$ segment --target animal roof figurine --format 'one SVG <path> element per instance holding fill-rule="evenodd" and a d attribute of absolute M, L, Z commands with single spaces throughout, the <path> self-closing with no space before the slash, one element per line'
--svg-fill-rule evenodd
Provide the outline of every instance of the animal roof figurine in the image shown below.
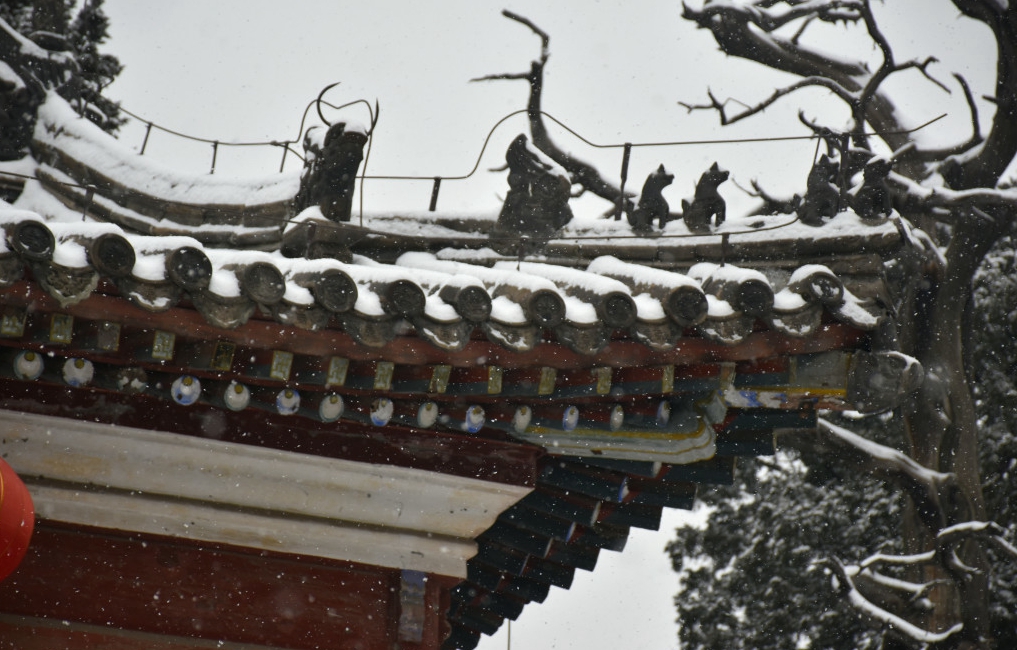
<path fill-rule="evenodd" d="M 717 190 L 719 185 L 728 179 L 729 171 L 720 169 L 715 161 L 712 166 L 701 176 L 697 184 L 694 197 L 691 203 L 686 200 L 682 199 L 683 218 L 689 230 L 694 233 L 709 233 L 712 226 L 719 226 L 724 222 L 726 214 L 726 203 Z"/>
<path fill-rule="evenodd" d="M 889 216 L 893 208 L 889 188 L 886 182 L 886 178 L 892 169 L 892 162 L 882 157 L 875 157 L 866 164 L 863 170 L 863 181 L 861 185 L 853 194 L 851 202 L 854 210 L 863 220 L 875 220 Z"/>
<path fill-rule="evenodd" d="M 801 223 L 813 226 L 821 226 L 824 218 L 833 218 L 839 211 L 840 193 L 835 182 L 839 171 L 839 163 L 824 154 L 814 164 L 809 173 L 807 181 L 807 191 L 802 205 L 798 212 Z"/>
<path fill-rule="evenodd" d="M 572 213 L 569 204 L 571 183 L 566 171 L 543 153 L 530 145 L 525 135 L 521 134 L 510 144 L 505 157 L 509 168 L 508 182 L 510 187 L 498 219 L 498 230 L 526 235 L 549 236 L 572 220 Z"/>
<path fill-rule="evenodd" d="M 367 134 L 360 126 L 339 122 L 329 127 L 323 134 L 320 128 L 309 129 L 304 139 L 304 148 L 308 164 L 302 176 L 300 189 L 294 200 L 297 213 L 313 205 L 319 206 L 324 217 L 334 222 L 346 222 L 350 221 L 355 182 L 363 156 L 363 149 L 368 139 Z"/>
<path fill-rule="evenodd" d="M 656 218 L 661 228 L 668 222 L 669 205 L 662 195 L 662 190 L 673 182 L 674 175 L 667 172 L 662 163 L 658 169 L 650 174 L 647 178 L 642 189 L 636 209 L 627 215 L 630 224 L 634 232 L 645 232 L 651 230 L 653 222 Z"/>

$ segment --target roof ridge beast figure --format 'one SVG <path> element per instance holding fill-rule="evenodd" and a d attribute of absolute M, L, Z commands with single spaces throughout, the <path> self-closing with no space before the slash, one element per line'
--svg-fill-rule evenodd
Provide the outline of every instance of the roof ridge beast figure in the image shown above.
<path fill-rule="evenodd" d="M 673 182 L 674 175 L 667 172 L 662 163 L 657 170 L 648 175 L 641 192 L 637 208 L 628 214 L 628 220 L 634 232 L 646 232 L 651 230 L 654 219 L 658 220 L 659 227 L 663 228 L 668 221 L 669 213 L 669 205 L 662 194 L 662 190 Z"/>
<path fill-rule="evenodd" d="M 718 186 L 729 178 L 729 172 L 720 168 L 715 161 L 710 168 L 702 174 L 696 186 L 694 197 L 691 203 L 686 200 L 682 199 L 683 219 L 690 232 L 695 233 L 709 233 L 712 226 L 718 227 L 724 222 L 726 214 L 726 203 L 717 190 Z"/>

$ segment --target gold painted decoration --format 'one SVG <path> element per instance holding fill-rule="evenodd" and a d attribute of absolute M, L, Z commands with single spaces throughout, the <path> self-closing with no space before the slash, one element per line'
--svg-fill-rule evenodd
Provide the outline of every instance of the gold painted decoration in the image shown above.
<path fill-rule="evenodd" d="M 326 386 L 344 386 L 349 366 L 349 360 L 341 357 L 333 357 L 330 359 L 326 381 Z"/>
<path fill-rule="evenodd" d="M 50 343 L 67 344 L 71 343 L 73 336 L 74 317 L 66 314 L 53 314 L 51 320 L 51 325 L 49 335 Z"/>
<path fill-rule="evenodd" d="M 26 313 L 22 310 L 8 310 L 0 318 L 0 336 L 7 337 L 20 337 L 24 335 L 24 331 L 26 319 Z"/>
<path fill-rule="evenodd" d="M 428 392 L 433 393 L 444 394 L 447 390 L 449 380 L 451 373 L 451 365 L 440 364 L 433 367 L 432 376 L 429 385 Z"/>
<path fill-rule="evenodd" d="M 233 363 L 236 347 L 234 343 L 226 341 L 217 341 L 209 364 L 211 369 L 225 372 L 231 370 Z"/>
<path fill-rule="evenodd" d="M 591 372 L 595 378 L 596 382 L 596 393 L 599 395 L 605 395 L 610 393 L 612 384 L 612 369 L 609 367 L 599 367 L 591 370 Z"/>
<path fill-rule="evenodd" d="M 555 368 L 547 367 L 542 367 L 538 387 L 538 395 L 551 395 L 554 391 L 557 375 L 557 371 Z"/>
<path fill-rule="evenodd" d="M 499 394 L 502 392 L 503 384 L 503 369 L 497 366 L 489 366 L 488 371 L 487 394 Z"/>
<path fill-rule="evenodd" d="M 394 363 L 382 361 L 377 362 L 373 386 L 374 390 L 391 390 L 392 382 L 394 371 Z"/>
<path fill-rule="evenodd" d="M 293 353 L 285 351 L 278 351 L 273 351 L 272 361 L 269 374 L 271 378 L 280 381 L 288 381 L 290 376 L 294 357 Z"/>
<path fill-rule="evenodd" d="M 151 355 L 153 359 L 168 361 L 173 359 L 175 344 L 175 334 L 163 331 L 156 331 L 153 338 L 152 350 Z"/>
<path fill-rule="evenodd" d="M 675 366 L 670 364 L 662 367 L 661 388 L 661 392 L 664 394 L 668 394 L 674 392 L 675 380 Z"/>

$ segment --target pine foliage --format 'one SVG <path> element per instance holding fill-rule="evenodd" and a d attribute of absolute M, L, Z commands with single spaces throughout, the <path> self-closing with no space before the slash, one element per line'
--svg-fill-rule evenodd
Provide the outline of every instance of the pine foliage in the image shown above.
<path fill-rule="evenodd" d="M 125 120 L 120 111 L 119 104 L 103 96 L 103 91 L 122 71 L 123 67 L 115 56 L 99 52 L 99 46 L 105 42 L 108 36 L 109 21 L 102 10 L 103 0 L 87 0 L 69 27 L 68 42 L 80 67 L 80 78 L 79 97 L 64 97 L 74 105 L 76 101 L 83 109 L 86 116 L 106 131 L 114 133 Z"/>
<path fill-rule="evenodd" d="M 100 52 L 100 47 L 108 38 L 109 21 L 102 9 L 103 0 L 86 0 L 76 12 L 74 0 L 4 0 L 0 5 L 0 17 L 16 30 L 46 48 L 69 52 L 77 65 L 70 72 L 70 79 L 57 89 L 60 95 L 85 116 L 107 132 L 115 133 L 125 120 L 117 103 L 104 96 L 103 91 L 119 74 L 123 68 L 116 56 Z M 36 99 L 30 99 L 14 88 L 7 88 L 0 78 L 0 122 L 4 127 L 0 133 L 0 158 L 9 159 L 25 155 L 33 126 Z"/>
<path fill-rule="evenodd" d="M 881 649 L 881 635 L 857 616 L 832 587 L 825 561 L 835 557 L 852 564 L 875 552 L 900 553 L 900 499 L 890 487 L 861 475 L 832 458 L 803 458 L 781 451 L 774 459 L 743 460 L 736 484 L 704 492 L 702 501 L 711 511 L 705 529 L 682 527 L 668 549 L 683 586 L 675 599 L 682 647 L 690 650 L 819 648 L 835 650 Z M 1008 237 L 1000 241 L 985 259 L 975 278 L 969 333 L 971 338 L 969 367 L 982 436 L 981 463 L 987 518 L 1007 529 L 1006 539 L 1017 538 L 1017 240 Z M 992 630 L 999 648 L 1017 648 L 1017 564 L 991 549 Z M 871 439 L 895 447 L 897 420 L 871 419 L 866 430 L 857 421 L 844 424 Z"/>
<path fill-rule="evenodd" d="M 973 296 L 972 349 L 970 369 L 982 436 L 981 456 L 982 482 L 988 518 L 1007 529 L 1007 539 L 1017 539 L 1017 242 L 1012 236 L 1001 240 L 986 257 L 975 278 Z M 990 548 L 994 569 L 990 577 L 990 588 L 995 596 L 992 606 L 993 630 L 1000 648 L 1017 648 L 1017 565 L 1012 558 L 1005 558 Z"/>
<path fill-rule="evenodd" d="M 846 606 L 831 584 L 832 576 L 825 562 L 834 556 L 853 563 L 878 550 L 898 552 L 895 530 L 901 504 L 896 495 L 882 484 L 855 473 L 831 460 L 807 459 L 815 462 L 811 468 L 796 454 L 781 451 L 772 459 L 742 461 L 736 484 L 702 493 L 704 505 L 712 510 L 704 529 L 682 527 L 668 548 L 674 569 L 680 573 L 682 589 L 675 599 L 682 648 L 698 650 L 779 650 L 798 648 L 862 649 L 879 647 L 878 635 Z"/>

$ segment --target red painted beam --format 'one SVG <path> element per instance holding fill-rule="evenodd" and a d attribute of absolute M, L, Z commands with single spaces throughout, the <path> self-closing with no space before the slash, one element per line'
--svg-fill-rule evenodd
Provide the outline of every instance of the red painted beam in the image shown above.
<path fill-rule="evenodd" d="M 514 485 L 531 486 L 535 484 L 538 459 L 545 454 L 544 450 L 529 443 L 443 431 L 430 430 L 424 433 L 395 425 L 380 427 L 345 421 L 327 423 L 251 409 L 234 413 L 201 402 L 185 407 L 147 395 L 131 395 L 88 388 L 76 388 L 40 382 L 26 382 L 0 377 L 0 408 L 37 414 L 155 430 L 333 458 L 406 467 Z"/>
<path fill-rule="evenodd" d="M 289 351 L 298 354 L 345 357 L 361 361 L 386 360 L 401 364 L 421 365 L 443 363 L 462 367 L 497 365 L 505 369 L 544 366 L 567 369 L 603 366 L 619 367 L 670 364 L 684 365 L 721 361 L 742 361 L 855 347 L 865 340 L 865 333 L 844 324 L 828 323 L 807 339 L 796 339 L 771 331 L 757 331 L 740 344 L 726 346 L 695 337 L 679 339 L 672 350 L 660 352 L 628 339 L 612 341 L 595 355 L 581 355 L 558 343 L 544 343 L 527 352 L 514 352 L 485 340 L 472 340 L 463 350 L 452 352 L 442 350 L 414 336 L 399 336 L 381 349 L 363 347 L 337 328 L 315 331 L 301 330 L 272 321 L 252 319 L 232 331 L 213 327 L 195 310 L 178 307 L 159 313 L 147 312 L 118 297 L 96 294 L 77 304 L 64 309 L 47 293 L 33 283 L 20 281 L 0 293 L 5 304 L 52 312 L 66 313 L 82 319 L 114 321 L 128 327 L 157 329 L 193 339 L 228 340 L 240 345 Z"/>
<path fill-rule="evenodd" d="M 153 536 L 126 535 L 113 531 L 40 522 L 25 562 L 0 588 L 0 626 L 0 633 L 27 640 L 18 649 L 37 647 L 106 647 L 121 650 L 202 648 L 213 645 L 185 642 L 189 638 L 292 649 L 335 648 L 370 650 L 395 647 L 399 614 L 400 571 L 351 563 L 240 549 Z M 405 647 L 423 650 L 437 649 L 448 630 L 444 620 L 449 590 L 458 582 L 455 578 L 428 576 L 425 599 L 427 613 L 421 644 L 402 642 Z M 165 643 L 151 643 L 152 635 L 164 636 Z M 53 632 L 63 626 L 68 633 Z"/>

